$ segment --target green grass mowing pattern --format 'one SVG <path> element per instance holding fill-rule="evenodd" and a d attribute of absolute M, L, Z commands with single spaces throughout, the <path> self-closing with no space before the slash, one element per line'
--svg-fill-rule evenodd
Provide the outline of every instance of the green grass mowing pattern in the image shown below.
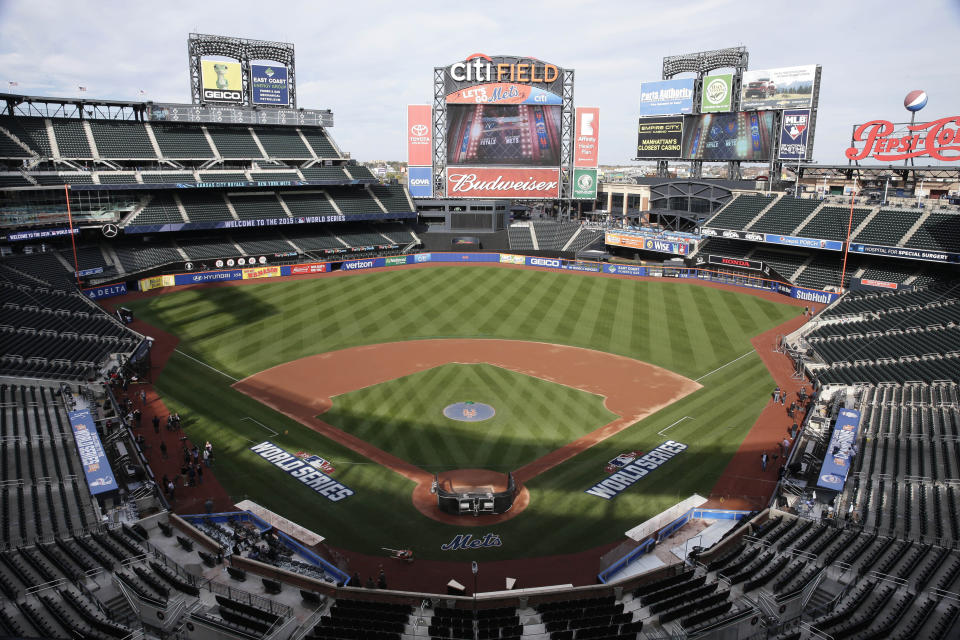
<path fill-rule="evenodd" d="M 436 268 L 179 292 L 131 303 L 140 318 L 182 338 L 180 349 L 238 378 L 296 358 L 355 345 L 433 337 L 492 337 L 561 343 L 618 353 L 656 364 L 695 379 L 751 350 L 749 338 L 798 314 L 797 308 L 745 295 L 678 282 L 644 282 L 503 269 Z M 501 559 L 577 551 L 621 539 L 623 532 L 694 492 L 708 493 L 765 404 L 773 382 L 758 356 L 751 355 L 702 380 L 705 387 L 529 482 L 532 503 L 522 515 L 495 527 L 470 529 L 474 533 L 499 532 L 505 547 L 479 550 L 477 559 Z M 211 440 L 218 448 L 216 475 L 236 500 L 250 498 L 327 537 L 333 545 L 378 555 L 381 546 L 409 545 L 422 557 L 455 559 L 438 548 L 464 528 L 433 522 L 415 511 L 409 499 L 414 484 L 230 388 L 227 379 L 175 353 L 156 385 L 169 407 L 188 417 L 187 433 L 197 441 Z M 247 450 L 250 445 L 268 439 L 290 451 L 306 450 L 334 461 L 334 477 L 358 492 L 356 496 L 332 504 Z M 583 492 L 605 476 L 604 463 L 625 450 L 649 450 L 669 437 L 690 447 L 610 502 Z M 252 417 L 281 433 L 275 437 L 243 417 Z M 686 415 L 692 416 L 660 436 L 656 432 Z"/>
<path fill-rule="evenodd" d="M 430 472 L 464 468 L 483 468 L 505 472 L 514 470 L 616 419 L 617 415 L 606 409 L 600 396 L 486 364 L 447 364 L 335 397 L 332 408 L 320 417 L 325 421 Z M 487 420 L 476 422 L 457 421 L 442 415 L 447 405 L 463 401 L 481 402 L 493 406 L 497 414 Z"/>
<path fill-rule="evenodd" d="M 359 345 L 409 339 L 443 337 L 488 337 L 542 341 L 590 348 L 633 357 L 694 378 L 748 351 L 751 336 L 796 315 L 795 308 L 746 295 L 679 282 L 642 282 L 555 273 L 488 268 L 434 267 L 344 277 L 183 291 L 131 303 L 139 317 L 182 338 L 181 349 L 234 377 L 242 378 L 272 366 L 308 355 Z M 615 308 L 605 306 L 617 300 Z"/>

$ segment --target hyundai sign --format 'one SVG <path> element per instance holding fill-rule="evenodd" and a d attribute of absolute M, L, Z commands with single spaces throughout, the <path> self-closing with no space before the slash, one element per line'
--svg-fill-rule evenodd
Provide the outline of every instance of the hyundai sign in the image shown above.
<path fill-rule="evenodd" d="M 408 167 L 408 189 L 411 196 L 415 198 L 432 198 L 433 192 L 432 167 Z"/>

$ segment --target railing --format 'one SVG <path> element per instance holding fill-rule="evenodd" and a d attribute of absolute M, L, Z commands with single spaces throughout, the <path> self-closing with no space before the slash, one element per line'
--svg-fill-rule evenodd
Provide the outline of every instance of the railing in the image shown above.
<path fill-rule="evenodd" d="M 822 569 L 818 574 L 815 579 L 810 582 L 802 591 L 801 609 L 806 609 L 809 602 L 825 577 L 826 569 Z"/>
<path fill-rule="evenodd" d="M 211 581 L 206 586 L 211 593 L 222 595 L 237 601 L 269 612 L 281 616 L 292 616 L 292 608 L 269 599 L 251 593 L 243 590 L 237 589 L 221 583 Z"/>
<path fill-rule="evenodd" d="M 304 620 L 294 631 L 289 638 L 289 640 L 301 640 L 308 634 L 309 634 L 319 621 L 325 608 L 325 603 L 323 603 Z"/>
<path fill-rule="evenodd" d="M 800 625 L 801 632 L 806 632 L 808 638 L 813 638 L 819 640 L 834 640 L 832 636 L 820 631 L 808 622 L 801 622 Z"/>

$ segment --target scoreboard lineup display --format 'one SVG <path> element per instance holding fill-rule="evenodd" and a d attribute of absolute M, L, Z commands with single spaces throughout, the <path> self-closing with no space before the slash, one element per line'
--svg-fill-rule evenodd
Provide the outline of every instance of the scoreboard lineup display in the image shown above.
<path fill-rule="evenodd" d="M 486 104 L 464 105 L 448 105 L 448 164 L 455 166 L 471 165 L 484 166 L 498 165 L 515 166 L 558 166 L 560 162 L 560 107 L 521 104 L 493 105 Z"/>

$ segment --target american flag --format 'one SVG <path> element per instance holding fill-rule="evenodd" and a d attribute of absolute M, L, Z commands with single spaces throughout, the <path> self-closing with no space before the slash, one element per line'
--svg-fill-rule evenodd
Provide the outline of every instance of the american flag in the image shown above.
<path fill-rule="evenodd" d="M 142 89 L 139 89 L 138 91 L 138 95 L 146 95 L 146 91 Z"/>
<path fill-rule="evenodd" d="M 88 87 L 80 85 L 82 86 L 78 86 L 79 91 L 84 92 L 86 92 Z"/>
<path fill-rule="evenodd" d="M 8 84 L 11 87 L 15 87 L 19 86 L 19 83 L 16 81 L 9 81 Z"/>

